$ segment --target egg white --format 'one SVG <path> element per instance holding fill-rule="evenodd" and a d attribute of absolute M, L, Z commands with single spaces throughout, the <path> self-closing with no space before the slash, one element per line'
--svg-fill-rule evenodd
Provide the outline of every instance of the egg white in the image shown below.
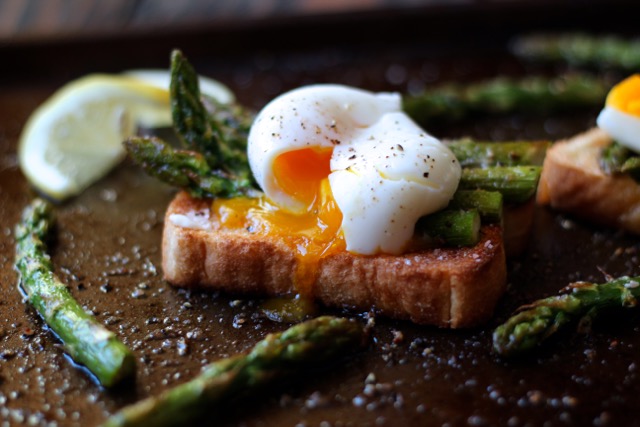
<path fill-rule="evenodd" d="M 626 113 L 610 106 L 605 106 L 597 118 L 597 125 L 620 144 L 640 154 L 640 117 Z"/>
<path fill-rule="evenodd" d="M 407 243 L 413 236 L 415 225 L 420 217 L 437 211 L 447 206 L 457 187 L 461 172 L 459 164 L 450 150 L 415 124 L 407 115 L 401 112 L 394 112 L 383 115 L 378 122 L 362 132 L 352 144 L 336 147 L 331 162 L 330 184 L 335 200 L 343 214 L 342 229 L 344 233 L 348 251 L 363 254 L 385 253 L 396 254 L 402 253 Z"/>
<path fill-rule="evenodd" d="M 301 213 L 307 208 L 303 203 L 285 192 L 278 186 L 273 173 L 273 163 L 278 156 L 287 152 L 313 147 L 329 149 L 352 140 L 359 129 L 366 128 L 372 125 L 385 113 L 400 110 L 401 99 L 398 94 L 386 93 L 374 94 L 370 92 L 340 85 L 319 84 L 302 87 L 283 94 L 269 102 L 258 114 L 250 130 L 248 138 L 248 155 L 250 166 L 256 180 L 268 197 L 276 204 L 292 212 Z"/>
<path fill-rule="evenodd" d="M 401 97 L 397 94 L 382 93 L 378 94 L 339 85 L 314 85 L 288 92 L 275 99 L 260 112 L 250 132 L 248 146 L 249 161 L 256 180 L 270 199 L 282 208 L 294 212 L 303 212 L 307 206 L 279 188 L 274 177 L 273 164 L 277 156 L 289 151 L 312 147 L 333 149 L 330 164 L 329 182 L 335 201 L 343 215 L 342 227 L 348 251 L 361 254 L 389 253 L 397 254 L 402 252 L 413 235 L 416 222 L 422 216 L 432 213 L 445 207 L 456 191 L 461 173 L 461 168 L 454 155 L 449 149 L 414 123 L 401 109 Z"/>

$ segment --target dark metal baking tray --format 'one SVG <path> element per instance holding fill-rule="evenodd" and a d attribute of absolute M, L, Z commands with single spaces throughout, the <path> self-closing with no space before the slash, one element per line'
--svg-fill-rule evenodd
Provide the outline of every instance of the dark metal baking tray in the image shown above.
<path fill-rule="evenodd" d="M 524 65 L 508 54 L 510 36 L 535 29 L 557 29 L 578 9 L 574 6 L 540 9 L 530 5 L 526 8 L 476 7 L 474 11 L 433 9 L 387 16 L 354 17 L 352 21 L 288 23 L 238 31 L 212 31 L 5 47 L 0 86 L 0 381 L 0 422 L 17 425 L 95 426 L 120 407 L 192 378 L 207 362 L 244 351 L 269 332 L 285 328 L 259 315 L 256 301 L 224 294 L 176 289 L 163 281 L 159 248 L 164 209 L 176 191 L 147 177 L 127 161 L 80 196 L 56 207 L 60 217 L 51 251 L 56 269 L 78 300 L 133 348 L 139 365 L 135 381 L 115 390 L 105 390 L 63 353 L 58 342 L 33 310 L 24 304 L 13 272 L 14 229 L 22 208 L 34 195 L 17 167 L 16 146 L 20 130 L 30 112 L 63 82 L 92 71 L 114 71 L 143 67 L 167 67 L 170 48 L 180 47 L 202 73 L 226 82 L 237 94 L 241 102 L 257 108 L 279 92 L 310 82 L 339 82 L 375 90 L 407 90 L 451 80 L 466 82 L 498 75 L 552 74 L 562 69 Z M 638 238 L 588 224 L 545 208 L 537 208 L 533 233 L 525 255 L 509 261 L 509 288 L 490 323 L 472 330 L 447 330 L 376 317 L 371 346 L 343 363 L 303 374 L 296 382 L 276 385 L 249 401 L 212 409 L 207 421 L 220 425 L 265 426 L 422 426 L 491 425 L 526 426 L 639 425 L 635 411 L 640 401 L 640 382 L 637 356 L 640 345 L 640 314 L 636 309 L 602 316 L 587 334 L 563 334 L 541 350 L 521 359 L 505 361 L 491 353 L 491 331 L 519 305 L 554 293 L 573 280 L 603 280 L 602 270 L 611 275 L 640 274 Z M 474 117 L 461 123 L 439 124 L 428 130 L 438 137 L 472 136 L 492 140 L 519 139 L 559 139 L 592 126 L 597 112 L 589 110 L 553 116 Z M 590 31 L 617 30 L 615 19 L 636 9 L 630 5 L 613 12 L 601 3 L 571 27 Z M 362 319 L 369 314 L 347 311 L 338 313 Z M 549 13 L 545 26 L 535 19 Z"/>

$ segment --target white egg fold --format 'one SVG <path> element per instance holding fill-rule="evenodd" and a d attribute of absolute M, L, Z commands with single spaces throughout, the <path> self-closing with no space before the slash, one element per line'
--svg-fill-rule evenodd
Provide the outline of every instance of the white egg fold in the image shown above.
<path fill-rule="evenodd" d="M 598 116 L 597 121 L 597 125 L 615 140 L 626 147 L 640 154 L 640 118 L 634 115 L 626 113 L 610 106 L 605 106 Z"/>
<path fill-rule="evenodd" d="M 343 216 L 341 227 L 348 251 L 365 255 L 381 253 L 401 254 L 411 239 L 418 219 L 446 207 L 456 190 L 461 176 L 461 168 L 453 153 L 443 144 L 414 123 L 402 110 L 401 96 L 395 93 L 376 93 L 340 85 L 320 84 L 295 89 L 276 98 L 260 111 L 250 131 L 248 143 L 248 157 L 253 174 L 268 198 L 283 210 L 303 214 L 308 207 L 304 203 L 282 189 L 275 178 L 273 167 L 276 158 L 287 152 L 309 148 L 332 151 L 328 178 L 333 196 Z"/>

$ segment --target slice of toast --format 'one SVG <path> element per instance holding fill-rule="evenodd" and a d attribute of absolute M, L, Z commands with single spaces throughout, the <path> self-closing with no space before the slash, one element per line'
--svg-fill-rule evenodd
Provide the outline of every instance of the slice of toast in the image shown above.
<path fill-rule="evenodd" d="M 320 262 L 317 278 L 309 291 L 311 297 L 328 306 L 354 308 L 362 311 L 374 308 L 383 315 L 414 322 L 455 328 L 475 326 L 489 319 L 506 285 L 506 269 L 505 254 L 501 226 L 489 225 L 482 228 L 482 238 L 475 247 L 431 249 L 399 256 L 385 255 L 363 256 L 342 252 L 323 258 Z M 170 204 L 165 217 L 162 247 L 164 278 L 175 286 L 215 289 L 234 294 L 247 294 L 257 296 L 291 295 L 296 293 L 294 282 L 297 259 L 285 243 L 275 238 L 253 234 L 244 230 L 225 230 L 215 226 L 216 218 L 210 216 L 211 200 L 193 198 L 181 191 Z"/>
<path fill-rule="evenodd" d="M 612 139 L 600 129 L 595 128 L 567 140 L 556 142 L 547 152 L 537 192 L 537 203 L 544 205 L 548 205 L 557 210 L 566 212 L 594 223 L 623 229 L 636 234 L 640 233 L 640 185 L 630 177 L 622 174 L 611 176 L 604 174 L 599 165 L 600 150 L 612 143 Z"/>

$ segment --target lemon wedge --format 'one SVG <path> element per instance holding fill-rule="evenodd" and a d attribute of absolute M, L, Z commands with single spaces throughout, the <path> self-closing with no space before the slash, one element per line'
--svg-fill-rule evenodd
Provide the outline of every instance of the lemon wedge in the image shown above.
<path fill-rule="evenodd" d="M 104 176 L 126 156 L 122 142 L 128 137 L 134 135 L 140 126 L 151 128 L 171 125 L 169 93 L 169 72 L 158 70 L 138 70 L 118 75 L 94 74 L 73 81 L 62 87 L 31 114 L 24 127 L 18 145 L 19 164 L 26 177 L 36 189 L 53 199 L 62 200 L 78 194 L 93 183 Z M 234 99 L 231 91 L 221 84 L 211 79 L 202 78 L 203 92 L 223 102 L 230 102 Z"/>
<path fill-rule="evenodd" d="M 106 75 L 89 75 L 65 85 L 33 112 L 26 124 L 19 139 L 18 154 L 20 167 L 27 178 L 38 190 L 51 197 L 60 200 L 79 193 L 92 183 L 103 176 L 126 156 L 122 141 L 135 133 L 137 117 L 146 114 L 158 114 L 167 110 L 169 102 L 168 91 L 130 78 Z"/>

